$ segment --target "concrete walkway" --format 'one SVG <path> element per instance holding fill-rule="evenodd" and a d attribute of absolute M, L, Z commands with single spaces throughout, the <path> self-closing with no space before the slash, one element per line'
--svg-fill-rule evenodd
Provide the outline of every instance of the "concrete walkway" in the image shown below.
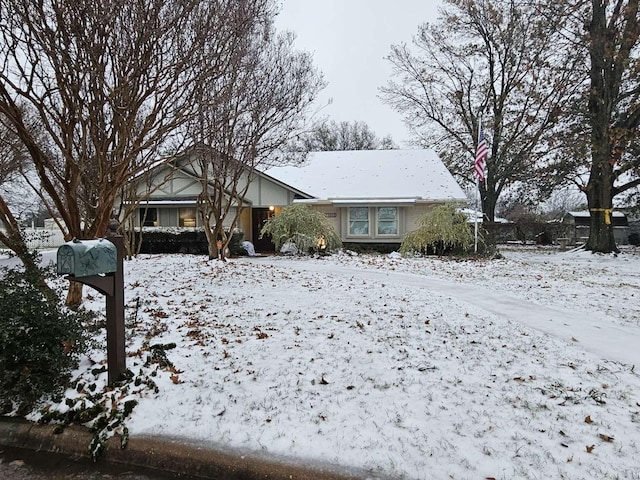
<path fill-rule="evenodd" d="M 276 259 L 264 259 L 260 262 L 270 262 L 275 266 L 285 266 L 308 271 L 324 272 L 328 274 L 346 276 L 364 280 L 378 279 L 382 283 L 393 283 L 421 289 L 468 303 L 477 308 L 522 324 L 568 342 L 577 342 L 584 349 L 606 360 L 615 361 L 640 367 L 640 330 L 620 326 L 610 317 L 600 312 L 589 312 L 548 307 L 506 294 L 502 291 L 496 291 L 470 284 L 452 282 L 439 278 L 415 274 L 361 267 L 341 267 L 334 264 L 326 265 L 316 262 L 290 260 L 286 262 Z"/>

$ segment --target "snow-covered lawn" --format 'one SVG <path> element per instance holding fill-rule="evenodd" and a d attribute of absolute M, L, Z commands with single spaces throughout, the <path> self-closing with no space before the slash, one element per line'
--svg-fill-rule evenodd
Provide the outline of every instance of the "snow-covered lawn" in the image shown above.
<path fill-rule="evenodd" d="M 247 257 L 223 263 L 196 256 L 142 256 L 125 264 L 128 367 L 136 374 L 152 378 L 158 389 L 130 388 L 118 401 L 139 400 L 127 424 L 131 435 L 164 435 L 296 461 L 327 463 L 366 470 L 374 478 L 439 479 L 640 478 L 640 253 L 629 249 L 617 257 L 536 249 L 503 251 L 504 260 L 461 261 L 341 254 L 321 258 Z M 94 350 L 77 374 L 85 384 L 104 388 L 107 375 L 94 369 L 106 360 L 104 350 Z M 165 345 L 166 361 L 149 361 L 151 345 Z M 103 297 L 86 289 L 90 308 L 103 311 Z M 87 391 L 69 390 L 67 397 L 81 399 Z M 60 403 L 49 408 L 62 410 L 69 408 Z"/>

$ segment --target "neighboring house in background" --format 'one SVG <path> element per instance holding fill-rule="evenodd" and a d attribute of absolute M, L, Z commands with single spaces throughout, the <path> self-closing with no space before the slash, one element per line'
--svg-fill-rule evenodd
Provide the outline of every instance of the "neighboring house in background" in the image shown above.
<path fill-rule="evenodd" d="M 590 232 L 590 215 L 589 211 L 572 211 L 565 214 L 561 222 L 567 226 L 567 234 L 570 244 L 579 244 L 586 243 Z M 614 227 L 614 236 L 616 244 L 621 245 L 628 244 L 629 224 L 626 216 L 623 212 L 617 211 L 613 211 L 611 215 L 611 220 Z"/>
<path fill-rule="evenodd" d="M 24 236 L 26 245 L 30 249 L 37 249 L 57 247 L 63 243 L 64 243 L 64 237 L 60 229 L 52 221 L 48 224 L 45 224 L 45 228 L 39 227 L 31 227 L 23 228 L 22 232 Z M 0 231 L 6 234 L 6 230 L 0 227 Z M 5 248 L 1 242 L 0 244 L 0 249 Z"/>
<path fill-rule="evenodd" d="M 275 167 L 267 170 L 269 176 L 306 193 L 308 197 L 296 197 L 293 202 L 304 202 L 326 215 L 345 243 L 401 243 L 404 234 L 417 228 L 417 222 L 422 215 L 435 206 L 448 202 L 467 203 L 466 195 L 435 152 L 430 150 L 359 150 L 355 151 L 331 151 L 310 153 L 305 163 L 299 166 Z"/>

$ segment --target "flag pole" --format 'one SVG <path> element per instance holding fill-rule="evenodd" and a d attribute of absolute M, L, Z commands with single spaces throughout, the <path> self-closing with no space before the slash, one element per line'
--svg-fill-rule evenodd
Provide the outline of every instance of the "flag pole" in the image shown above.
<path fill-rule="evenodd" d="M 474 158 L 474 172 L 476 180 L 476 195 L 474 213 L 474 253 L 477 254 L 478 250 L 478 217 L 477 215 L 480 197 L 479 184 L 479 176 L 475 172 L 475 166 L 476 158 Z M 481 129 L 482 113 L 479 117 L 478 122 L 477 138 L 476 147 L 480 144 L 481 138 Z M 476 155 L 477 157 L 477 150 Z"/>
<path fill-rule="evenodd" d="M 474 224 L 475 222 L 474 229 L 475 234 L 474 239 L 474 253 L 478 254 L 477 253 L 478 249 L 478 215 L 477 217 L 479 194 L 479 181 L 476 177 L 476 199 L 474 211 Z"/>

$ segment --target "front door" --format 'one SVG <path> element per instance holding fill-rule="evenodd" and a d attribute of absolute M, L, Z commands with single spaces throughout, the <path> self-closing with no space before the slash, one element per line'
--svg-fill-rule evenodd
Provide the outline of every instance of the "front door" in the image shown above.
<path fill-rule="evenodd" d="M 271 213 L 268 208 L 254 208 L 252 211 L 252 240 L 256 252 L 274 252 L 275 248 L 270 235 L 266 235 L 261 239 L 259 238 L 261 230 L 265 223 L 271 215 Z"/>

